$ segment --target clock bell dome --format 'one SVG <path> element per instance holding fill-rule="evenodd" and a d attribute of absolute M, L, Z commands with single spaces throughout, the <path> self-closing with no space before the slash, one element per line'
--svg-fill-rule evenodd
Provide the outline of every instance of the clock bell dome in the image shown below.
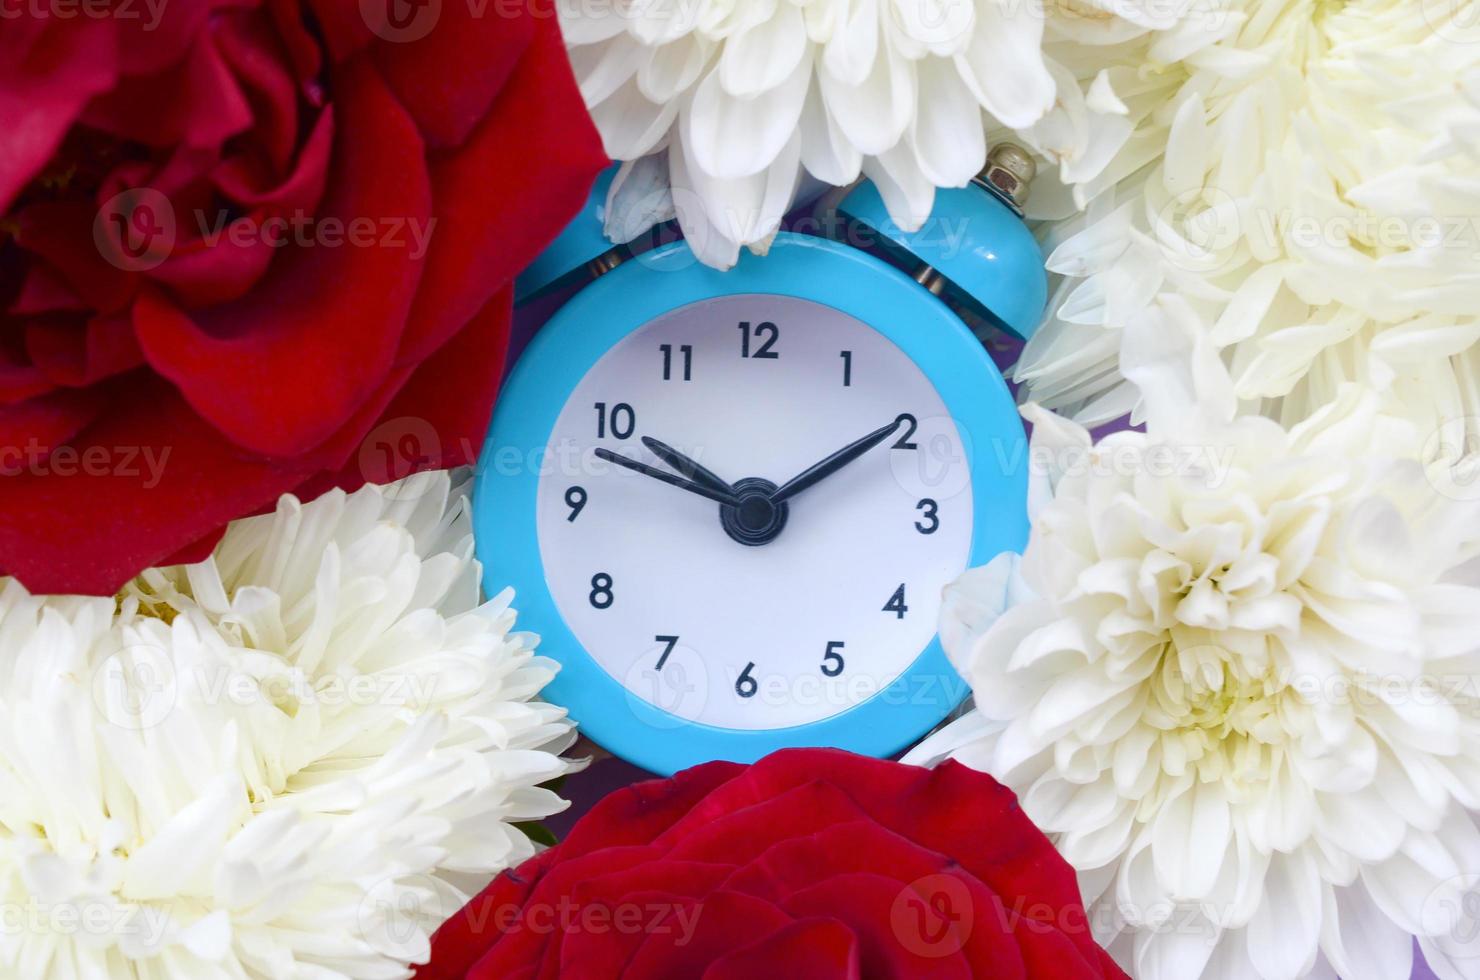
<path fill-rule="evenodd" d="M 964 188 L 937 188 L 932 213 L 918 231 L 905 232 L 891 218 L 878 188 L 869 180 L 860 181 L 835 207 L 840 215 L 878 233 L 880 250 L 891 263 L 903 269 L 932 292 L 1014 336 L 1026 341 L 1036 329 L 1047 301 L 1047 280 L 1041 248 L 1022 219 L 1022 208 L 1035 168 L 1032 158 L 1016 144 L 1002 143 L 994 147 L 981 174 Z"/>

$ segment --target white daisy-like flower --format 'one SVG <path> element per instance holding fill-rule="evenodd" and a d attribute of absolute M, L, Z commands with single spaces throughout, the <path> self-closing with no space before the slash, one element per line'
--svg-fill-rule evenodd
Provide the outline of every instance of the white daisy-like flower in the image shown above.
<path fill-rule="evenodd" d="M 905 761 L 929 764 L 948 756 L 1002 779 L 1077 871 L 1097 936 L 1138 980 L 1282 980 L 1310 976 L 1348 980 L 1407 980 L 1416 936 L 1432 968 L 1448 980 L 1480 976 L 1480 767 L 1480 500 L 1442 493 L 1418 461 L 1373 455 L 1377 394 L 1352 384 L 1338 393 L 1345 409 L 1287 429 L 1269 418 L 1203 419 L 1186 398 L 1194 378 L 1218 388 L 1217 371 L 1164 370 L 1149 360 L 1132 367 L 1135 381 L 1164 383 L 1152 391 L 1149 433 L 1120 432 L 1093 444 L 1086 429 L 1030 404 L 1023 413 L 1033 423 L 1032 534 L 1026 552 L 969 572 L 947 589 L 940 634 L 948 653 L 973 690 L 974 709 L 926 740 Z"/>
<path fill-rule="evenodd" d="M 533 844 L 512 822 L 543 818 L 565 804 L 542 784 L 571 768 L 558 754 L 575 738 L 562 710 L 533 700 L 555 667 L 532 653 L 533 637 L 514 632 L 508 593 L 482 603 L 464 490 L 439 472 L 347 494 L 337 490 L 307 504 L 285 496 L 274 513 L 233 523 L 211 558 L 200 564 L 148 571 L 115 599 L 33 597 L 12 580 L 0 585 L 0 915 L 0 974 L 52 978 L 393 978 L 428 956 L 428 934 L 490 876 L 532 854 Z"/>
<path fill-rule="evenodd" d="M 676 217 L 699 258 L 722 269 L 734 263 L 741 245 L 764 248 L 791 203 L 803 170 L 824 184 L 847 185 L 864 172 L 877 183 L 894 220 L 905 230 L 917 230 L 930 213 L 935 187 L 962 187 L 984 166 L 988 125 L 1026 128 L 1054 106 L 1056 82 L 1042 51 L 1046 4 L 1006 0 L 619 0 L 609 3 L 561 0 L 558 12 L 577 78 L 610 157 L 628 162 L 612 183 L 607 228 L 618 240 L 630 240 L 656 221 Z M 1174 25 L 1184 0 L 1088 0 L 1075 6 L 1129 35 Z"/>
<path fill-rule="evenodd" d="M 1332 402 L 1343 384 L 1358 383 L 1380 392 L 1386 413 L 1410 419 L 1429 437 L 1450 422 L 1462 429 L 1452 443 L 1475 449 L 1480 418 L 1480 26 L 1471 0 L 1203 0 L 1182 12 L 1176 27 L 1098 44 L 1087 33 L 1047 43 L 1046 50 L 1071 73 L 1060 77 L 1060 106 L 1022 137 L 1054 161 L 1087 212 L 1059 217 L 1048 231 L 1049 267 L 1058 277 L 1047 317 L 1015 369 L 1030 399 L 1092 425 L 1133 410 L 1139 396 L 1117 371 L 1127 323 L 1146 316 L 1158 295 L 1180 295 L 1232 371 L 1243 408 L 1294 425 Z M 1442 441 L 1429 438 L 1413 448 L 1438 456 Z"/>

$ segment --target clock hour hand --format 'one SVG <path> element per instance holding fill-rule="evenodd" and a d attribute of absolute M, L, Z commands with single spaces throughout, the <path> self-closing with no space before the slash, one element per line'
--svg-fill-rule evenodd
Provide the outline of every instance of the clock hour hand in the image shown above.
<path fill-rule="evenodd" d="M 619 465 L 673 486 L 683 489 L 723 504 L 738 506 L 739 501 L 734 494 L 724 492 L 627 458 L 604 448 L 596 448 L 593 453 L 599 458 Z"/>
<path fill-rule="evenodd" d="M 893 434 L 902 423 L 902 418 L 898 418 L 892 422 L 851 443 L 789 480 L 772 493 L 769 498 L 772 504 L 779 504 L 815 484 L 864 454 Z"/>
<path fill-rule="evenodd" d="M 660 441 L 650 437 L 642 437 L 641 442 L 661 460 L 690 480 L 733 497 L 737 496 L 734 487 L 694 460 Z"/>

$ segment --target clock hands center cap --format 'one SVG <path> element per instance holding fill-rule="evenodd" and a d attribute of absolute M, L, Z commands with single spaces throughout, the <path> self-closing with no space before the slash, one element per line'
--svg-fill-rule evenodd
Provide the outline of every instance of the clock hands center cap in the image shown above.
<path fill-rule="evenodd" d="M 739 505 L 722 504 L 720 508 L 721 525 L 729 537 L 739 543 L 751 546 L 764 545 L 775 539 L 785 527 L 790 512 L 786 502 L 773 502 L 771 498 L 778 486 L 772 482 L 755 476 L 734 482 L 733 487 L 739 500 Z"/>

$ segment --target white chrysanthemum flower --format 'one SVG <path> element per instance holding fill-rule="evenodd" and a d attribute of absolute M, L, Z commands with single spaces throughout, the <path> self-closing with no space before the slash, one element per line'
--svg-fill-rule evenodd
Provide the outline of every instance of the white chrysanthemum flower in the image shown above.
<path fill-rule="evenodd" d="M 490 875 L 531 855 L 534 846 L 511 822 L 538 819 L 563 808 L 557 795 L 537 785 L 569 770 L 559 754 L 575 737 L 561 709 L 533 700 L 555 667 L 532 653 L 533 637 L 513 632 L 508 593 L 481 604 L 466 501 L 443 472 L 306 503 L 284 496 L 275 513 L 233 523 L 212 557 L 201 564 L 149 571 L 114 599 L 33 597 L 12 580 L 0 586 L 0 906 L 0 974 L 55 978 L 385 978 L 409 976 L 407 965 L 427 958 L 429 933 Z"/>
<path fill-rule="evenodd" d="M 986 154 L 984 110 L 997 125 L 1026 128 L 1055 105 L 1055 80 L 1042 53 L 1046 5 L 1008 0 L 617 0 L 613 4 L 560 0 L 560 21 L 581 89 L 611 157 L 630 162 L 613 182 L 607 231 L 627 241 L 658 220 L 676 217 L 701 260 L 721 268 L 734 264 L 740 245 L 765 246 L 791 203 L 803 170 L 824 183 L 845 186 L 864 172 L 877 183 L 896 223 L 915 230 L 930 214 L 935 187 L 962 187 L 981 170 Z M 1174 25 L 1184 0 L 1087 0 L 1082 9 L 1130 34 Z"/>
<path fill-rule="evenodd" d="M 947 756 L 993 774 L 1019 793 L 1023 807 L 1076 868 L 1098 937 L 1139 980 L 1280 980 L 1308 976 L 1360 980 L 1407 980 L 1416 935 L 1433 967 L 1445 978 L 1480 977 L 1480 831 L 1470 813 L 1480 805 L 1480 501 L 1440 493 L 1418 462 L 1369 455 L 1376 394 L 1353 385 L 1341 390 L 1351 412 L 1288 429 L 1262 416 L 1212 424 L 1189 419 L 1169 437 L 1171 415 L 1154 415 L 1151 433 L 1121 432 L 1093 444 L 1087 430 L 1031 405 L 1023 411 L 1033 424 L 1032 536 L 1021 561 L 1008 554 L 948 587 L 941 628 L 943 644 L 974 692 L 975 709 L 927 740 L 906 761 L 930 763 Z"/>
<path fill-rule="evenodd" d="M 1058 221 L 1048 232 L 1050 269 L 1059 275 L 1047 318 L 1015 370 L 1033 400 L 1092 425 L 1132 411 L 1138 396 L 1117 370 L 1127 322 L 1144 316 L 1158 295 L 1181 295 L 1231 369 L 1243 407 L 1294 425 L 1331 402 L 1345 382 L 1380 391 L 1385 409 L 1432 435 L 1447 421 L 1468 420 L 1460 441 L 1473 449 L 1480 417 L 1480 28 L 1469 0 L 1206 0 L 1186 9 L 1174 28 L 1115 43 L 1050 41 L 1045 49 L 1071 72 L 1060 79 L 1060 107 L 1023 136 L 1059 166 L 1088 212 Z"/>

